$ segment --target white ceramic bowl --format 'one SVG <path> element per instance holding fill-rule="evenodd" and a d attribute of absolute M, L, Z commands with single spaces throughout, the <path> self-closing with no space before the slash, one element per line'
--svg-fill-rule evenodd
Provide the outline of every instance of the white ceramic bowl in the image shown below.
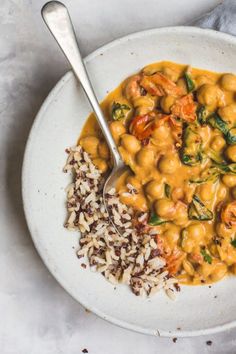
<path fill-rule="evenodd" d="M 25 214 L 34 243 L 45 264 L 58 281 L 76 300 L 101 317 L 123 327 L 149 334 L 167 336 L 191 336 L 216 332 L 236 326 L 236 302 L 233 295 L 236 291 L 236 277 L 228 278 L 211 286 L 187 287 L 183 286 L 177 300 L 173 302 L 161 293 L 149 299 L 134 296 L 127 286 L 120 285 L 115 288 L 100 275 L 82 267 L 75 254 L 75 249 L 78 244 L 78 233 L 68 231 L 62 226 L 66 218 L 65 199 L 65 188 L 70 181 L 70 177 L 61 172 L 66 159 L 65 148 L 75 145 L 83 125 L 90 111 L 89 105 L 81 88 L 70 71 L 59 82 L 45 101 L 36 118 L 29 137 L 24 159 L 23 174 L 23 195 Z M 97 50 L 85 59 L 86 65 L 99 100 L 101 100 L 125 78 L 150 63 L 165 60 L 169 60 L 215 71 L 226 72 L 236 72 L 236 38 L 214 31 L 188 27 L 156 29 L 133 34 L 113 42 Z"/>

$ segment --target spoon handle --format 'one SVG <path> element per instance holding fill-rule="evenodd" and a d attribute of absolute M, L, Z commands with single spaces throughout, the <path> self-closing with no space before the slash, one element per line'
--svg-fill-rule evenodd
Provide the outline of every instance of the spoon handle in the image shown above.
<path fill-rule="evenodd" d="M 57 1 L 52 1 L 45 4 L 42 9 L 42 16 L 46 24 L 59 45 L 70 64 L 76 76 L 83 88 L 91 105 L 99 123 L 107 142 L 113 156 L 115 166 L 117 167 L 122 164 L 122 160 L 113 138 L 106 120 L 102 112 L 94 92 L 90 81 L 82 58 L 80 52 L 76 38 L 74 29 L 67 9 L 65 5 Z"/>

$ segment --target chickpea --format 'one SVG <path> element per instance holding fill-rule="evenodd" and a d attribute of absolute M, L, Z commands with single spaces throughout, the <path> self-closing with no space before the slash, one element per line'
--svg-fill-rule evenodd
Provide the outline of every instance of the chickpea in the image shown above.
<path fill-rule="evenodd" d="M 126 131 L 126 130 L 123 124 L 121 123 L 123 122 L 118 121 L 114 121 L 110 123 L 110 129 L 113 137 L 116 143 L 118 143 L 121 135 L 127 132 Z"/>
<path fill-rule="evenodd" d="M 146 114 L 150 112 L 154 109 L 157 104 L 158 97 L 157 99 L 157 97 L 141 96 L 137 98 L 136 97 L 133 103 L 135 110 L 135 114 L 138 115 L 142 115 Z"/>
<path fill-rule="evenodd" d="M 178 203 L 176 206 L 176 211 L 174 217 L 174 221 L 176 225 L 184 226 L 189 221 L 188 219 L 188 215 L 187 206 L 183 203 Z"/>
<path fill-rule="evenodd" d="M 99 139 L 97 137 L 93 136 L 89 136 L 85 137 L 80 140 L 80 144 L 85 151 L 92 157 L 97 157 L 98 153 L 98 149 Z"/>
<path fill-rule="evenodd" d="M 177 226 L 173 224 L 170 224 L 168 227 L 168 228 L 164 233 L 163 235 L 165 239 L 169 246 L 170 246 L 171 250 L 173 250 L 177 244 L 178 241 L 180 237 L 180 228 Z"/>
<path fill-rule="evenodd" d="M 194 223 L 190 225 L 186 228 L 186 229 L 190 237 L 196 240 L 200 240 L 199 241 L 203 239 L 205 235 L 206 231 L 204 225 L 201 223 Z"/>
<path fill-rule="evenodd" d="M 234 125 L 236 121 L 236 103 L 233 103 L 219 109 L 218 108 L 218 112 L 221 118 L 225 121 L 232 125 Z"/>
<path fill-rule="evenodd" d="M 210 253 L 215 257 L 219 257 L 219 253 L 217 247 L 217 245 L 215 244 L 211 244 L 210 247 Z"/>
<path fill-rule="evenodd" d="M 121 193 L 120 196 L 120 201 L 125 204 L 135 208 L 136 209 L 143 211 L 147 211 L 147 202 L 145 197 L 141 194 L 133 194 L 129 196 L 127 196 L 127 193 Z"/>
<path fill-rule="evenodd" d="M 227 226 L 223 223 L 217 223 L 216 228 L 217 235 L 223 238 L 228 238 L 233 236 L 234 235 L 234 231 L 230 228 L 226 227 Z"/>
<path fill-rule="evenodd" d="M 214 282 L 218 281 L 224 277 L 226 275 L 227 271 L 227 267 L 224 263 L 220 262 L 217 262 L 214 266 L 214 270 L 211 275 L 211 280 Z"/>
<path fill-rule="evenodd" d="M 198 100 L 200 104 L 205 105 L 210 109 L 208 110 L 214 110 L 218 107 L 221 107 L 225 105 L 225 99 L 224 94 L 218 86 L 210 84 L 204 84 L 198 89 L 197 94 Z"/>
<path fill-rule="evenodd" d="M 228 73 L 229 74 L 225 74 L 221 77 L 220 84 L 223 89 L 227 91 L 236 91 L 236 75 L 235 75 Z"/>
<path fill-rule="evenodd" d="M 222 178 L 223 183 L 228 187 L 231 188 L 236 186 L 236 175 L 230 174 L 225 174 Z"/>
<path fill-rule="evenodd" d="M 188 92 L 186 82 L 184 78 L 180 78 L 179 80 L 178 78 L 177 85 L 178 87 L 182 88 L 183 92 L 184 95 L 185 93 L 185 96 Z"/>
<path fill-rule="evenodd" d="M 199 190 L 201 199 L 204 201 L 208 201 L 212 199 L 214 195 L 214 191 L 213 184 L 209 182 L 210 183 L 205 183 L 201 185 L 200 184 Z"/>
<path fill-rule="evenodd" d="M 152 137 L 158 141 L 164 141 L 169 137 L 170 133 L 170 128 L 166 126 L 162 125 L 164 126 L 161 126 L 154 130 L 152 134 Z"/>
<path fill-rule="evenodd" d="M 163 111 L 168 114 L 171 112 L 171 108 L 175 102 L 176 101 L 176 97 L 169 95 L 165 96 L 164 96 L 161 98 L 160 105 Z"/>
<path fill-rule="evenodd" d="M 211 147 L 213 150 L 218 152 L 223 149 L 226 144 L 225 140 L 222 136 L 218 135 L 217 135 L 212 139 L 211 143 Z"/>
<path fill-rule="evenodd" d="M 232 145 L 228 147 L 227 148 L 225 152 L 227 158 L 233 162 L 236 162 L 236 145 Z"/>
<path fill-rule="evenodd" d="M 101 173 L 105 173 L 108 169 L 108 165 L 106 161 L 104 159 L 100 158 L 97 158 L 93 159 L 94 166 L 95 165 L 98 169 L 98 171 L 99 169 Z"/>
<path fill-rule="evenodd" d="M 227 194 L 227 190 L 226 186 L 222 183 L 220 182 L 219 186 L 218 187 L 217 194 L 217 198 L 220 200 L 224 200 L 226 198 Z"/>
<path fill-rule="evenodd" d="M 178 72 L 173 69 L 168 67 L 164 67 L 162 71 L 164 72 L 162 73 L 172 81 L 176 82 L 178 80 L 179 76 Z"/>
<path fill-rule="evenodd" d="M 174 154 L 170 155 L 164 155 L 159 161 L 158 166 L 159 170 L 163 173 L 170 174 L 174 173 L 176 170 L 180 165 L 180 163 L 178 155 Z"/>
<path fill-rule="evenodd" d="M 126 184 L 130 184 L 137 190 L 141 189 L 141 184 L 137 177 L 133 176 L 134 175 L 129 175 L 126 179 Z"/>
<path fill-rule="evenodd" d="M 124 148 L 125 149 L 129 152 L 134 154 L 140 150 L 141 146 L 140 141 L 138 141 L 136 137 L 132 135 L 128 134 L 123 134 L 121 138 L 121 144 Z"/>
<path fill-rule="evenodd" d="M 202 277 L 206 279 L 207 278 L 210 276 L 213 270 L 214 269 L 213 264 L 208 264 L 207 262 L 203 262 L 199 267 L 198 270 L 199 274 L 203 276 Z"/>
<path fill-rule="evenodd" d="M 185 230 L 183 230 L 182 233 L 182 239 L 181 246 L 183 250 L 184 251 L 188 253 L 191 253 L 196 245 L 195 239 L 194 241 L 193 239 L 189 237 L 188 232 Z"/>
<path fill-rule="evenodd" d="M 144 147 L 143 149 L 142 147 L 136 155 L 136 159 L 138 164 L 143 167 L 150 167 L 154 164 L 155 158 L 154 151 L 151 149 L 147 147 Z"/>
<path fill-rule="evenodd" d="M 177 188 L 173 188 L 173 190 L 171 194 L 171 196 L 174 202 L 177 202 L 179 200 L 184 199 L 184 190 L 180 187 L 175 187 Z"/>
<path fill-rule="evenodd" d="M 140 85 L 141 75 L 134 75 L 130 77 L 125 81 L 124 90 L 124 94 L 129 101 L 133 101 L 135 99 L 140 97 Z"/>
<path fill-rule="evenodd" d="M 164 184 L 162 182 L 155 180 L 153 180 L 149 182 L 148 183 L 145 187 L 145 191 L 149 197 L 159 199 L 163 197 L 164 193 Z"/>
<path fill-rule="evenodd" d="M 197 87 L 198 88 L 203 85 L 206 84 L 212 84 L 212 79 L 206 75 L 198 75 L 195 79 L 195 83 Z"/>
<path fill-rule="evenodd" d="M 225 253 L 224 262 L 229 266 L 230 266 L 236 262 L 236 251 L 234 247 L 232 246 L 231 245 L 231 250 L 228 249 Z"/>
<path fill-rule="evenodd" d="M 109 159 L 110 153 L 108 146 L 106 142 L 101 142 L 100 144 L 99 142 L 98 149 L 98 153 L 100 157 L 106 160 Z"/>
<path fill-rule="evenodd" d="M 156 214 L 164 218 L 170 219 L 174 216 L 175 212 L 175 207 L 174 202 L 169 199 L 163 199 L 165 198 L 161 199 L 160 199 L 155 202 L 154 207 Z"/>
<path fill-rule="evenodd" d="M 191 203 L 193 196 L 194 192 L 195 194 L 196 187 L 195 185 L 185 184 L 184 202 L 188 204 Z"/>
<path fill-rule="evenodd" d="M 233 187 L 231 191 L 231 193 L 234 199 L 236 200 L 236 187 Z"/>

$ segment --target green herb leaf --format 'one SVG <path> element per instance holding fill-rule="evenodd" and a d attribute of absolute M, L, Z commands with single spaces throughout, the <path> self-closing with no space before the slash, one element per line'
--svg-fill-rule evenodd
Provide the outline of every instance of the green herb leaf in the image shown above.
<path fill-rule="evenodd" d="M 236 144 L 236 128 L 233 128 L 229 130 L 226 136 L 226 140 L 229 145 L 233 145 Z"/>
<path fill-rule="evenodd" d="M 180 156 L 181 160 L 185 165 L 194 166 L 199 164 L 202 160 L 202 139 L 197 130 L 197 127 L 193 125 L 186 125 L 184 130 L 183 139 L 183 147 L 180 152 Z"/>
<path fill-rule="evenodd" d="M 200 177 L 201 178 L 192 178 L 190 179 L 190 183 L 201 184 L 210 181 L 216 181 L 219 176 L 227 173 L 236 174 L 236 163 L 227 164 L 221 163 L 223 164 L 214 163 L 214 164 L 205 170 L 204 169 Z"/>
<path fill-rule="evenodd" d="M 113 120 L 120 120 L 126 117 L 126 116 L 128 112 L 131 108 L 129 106 L 125 104 L 121 104 L 117 102 L 113 102 L 112 107 L 112 116 Z"/>
<path fill-rule="evenodd" d="M 235 249 L 236 247 L 236 239 L 232 240 L 231 239 L 231 244 Z"/>
<path fill-rule="evenodd" d="M 171 188 L 169 184 L 165 183 L 164 187 L 165 191 L 165 194 L 167 198 L 170 198 L 171 190 Z"/>
<path fill-rule="evenodd" d="M 149 225 L 153 226 L 157 226 L 167 222 L 167 221 L 160 218 L 157 214 L 153 213 L 150 218 L 148 222 Z"/>
<path fill-rule="evenodd" d="M 207 157 L 211 158 L 210 159 L 218 164 L 222 164 L 226 162 L 225 161 L 223 158 L 222 154 L 218 153 L 212 149 L 211 148 L 208 148 L 208 150 L 206 152 Z"/>
<path fill-rule="evenodd" d="M 197 184 L 201 184 L 210 181 L 216 181 L 220 175 L 220 171 L 215 166 L 211 166 L 210 168 L 203 171 L 200 177 L 201 178 L 192 178 L 188 181 L 191 183 Z"/>
<path fill-rule="evenodd" d="M 226 136 L 229 130 L 228 124 L 222 119 L 218 113 L 213 113 L 208 117 L 207 122 L 209 124 L 214 128 L 217 128 L 219 130 Z"/>
<path fill-rule="evenodd" d="M 185 72 L 184 75 L 184 77 L 185 79 L 188 92 L 192 92 L 195 88 L 195 86 L 194 82 L 189 73 Z"/>
<path fill-rule="evenodd" d="M 212 264 L 212 256 L 211 258 L 210 254 L 208 254 L 204 248 L 203 250 L 202 248 L 201 253 L 205 262 L 209 263 L 207 264 Z"/>
<path fill-rule="evenodd" d="M 213 218 L 213 213 L 207 208 L 205 206 L 198 196 L 194 195 L 192 201 L 189 205 L 188 212 L 188 216 L 190 220 L 198 220 L 203 221 L 212 220 Z"/>
<path fill-rule="evenodd" d="M 214 166 L 217 170 L 218 169 L 220 174 L 230 173 L 235 174 L 236 172 L 236 163 L 226 164 L 216 164 L 215 162 Z"/>
<path fill-rule="evenodd" d="M 199 106 L 196 113 L 197 115 L 197 119 L 199 124 L 202 125 L 206 124 L 207 118 L 208 113 L 206 107 L 204 105 L 200 105 L 202 106 Z"/>

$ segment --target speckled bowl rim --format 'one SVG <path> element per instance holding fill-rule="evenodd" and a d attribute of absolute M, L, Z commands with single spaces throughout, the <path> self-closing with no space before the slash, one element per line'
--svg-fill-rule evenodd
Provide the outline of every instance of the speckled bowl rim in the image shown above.
<path fill-rule="evenodd" d="M 200 330 L 187 331 L 179 330 L 169 332 L 165 330 L 150 330 L 118 319 L 105 313 L 94 307 L 91 303 L 87 303 L 85 300 L 81 301 L 76 298 L 70 291 L 67 286 L 61 278 L 59 273 L 55 272 L 54 268 L 38 247 L 38 241 L 34 234 L 34 226 L 31 220 L 27 200 L 27 178 L 31 145 L 41 118 L 57 95 L 68 81 L 70 81 L 73 77 L 72 71 L 69 71 L 62 77 L 51 91 L 45 100 L 36 116 L 29 135 L 25 150 L 22 171 L 22 187 L 23 207 L 28 227 L 35 247 L 44 263 L 51 273 L 61 285 L 75 300 L 80 302 L 84 307 L 102 318 L 121 327 L 145 334 L 166 337 L 191 337 L 203 335 L 207 335 L 221 332 L 236 327 L 236 320 L 225 323 L 221 325 Z M 226 40 L 236 47 L 236 37 L 228 34 L 209 29 L 204 29 L 191 26 L 177 26 L 175 27 L 164 27 L 151 29 L 133 33 L 110 42 L 99 48 L 90 54 L 84 59 L 85 63 L 89 62 L 93 59 L 120 43 L 154 34 L 164 33 L 179 32 L 189 34 L 199 34 L 203 33 L 208 36 L 218 40 Z"/>

